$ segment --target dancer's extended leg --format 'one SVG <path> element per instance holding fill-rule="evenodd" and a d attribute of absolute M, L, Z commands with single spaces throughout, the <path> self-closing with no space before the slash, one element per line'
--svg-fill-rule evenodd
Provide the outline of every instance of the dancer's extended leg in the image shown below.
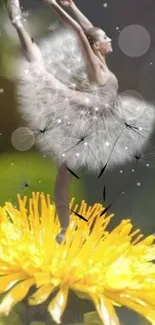
<path fill-rule="evenodd" d="M 10 20 L 12 24 L 15 28 L 18 34 L 20 41 L 23 53 L 28 62 L 38 62 L 41 64 L 43 64 L 42 60 L 42 56 L 40 50 L 35 43 L 33 39 L 33 38 L 30 37 L 23 24 L 22 17 L 19 0 L 8 0 L 8 12 Z"/>
<path fill-rule="evenodd" d="M 56 180 L 55 188 L 54 193 L 54 198 L 58 215 L 59 215 L 59 219 L 62 227 L 63 228 L 65 229 L 68 225 L 69 221 L 69 190 L 72 179 L 72 175 L 70 173 L 66 168 L 64 165 L 61 165 L 58 169 Z"/>

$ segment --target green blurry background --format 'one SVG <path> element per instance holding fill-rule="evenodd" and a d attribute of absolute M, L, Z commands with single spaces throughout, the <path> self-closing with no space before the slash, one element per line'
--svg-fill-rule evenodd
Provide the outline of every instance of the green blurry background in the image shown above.
<path fill-rule="evenodd" d="M 32 191 L 42 191 L 52 196 L 57 170 L 56 166 L 48 157 L 44 157 L 35 147 L 31 150 L 24 153 L 18 151 L 14 149 L 11 143 L 11 133 L 18 127 L 25 125 L 20 118 L 15 97 L 15 84 L 10 78 L 12 69 L 16 69 L 12 62 L 12 58 L 20 50 L 18 40 L 16 34 L 7 18 L 4 2 L 0 2 L 0 204 L 2 205 L 9 200 L 15 205 L 17 204 L 17 193 L 24 195 L 31 196 Z M 145 235 L 155 232 L 155 206 L 154 202 L 155 194 L 155 172 L 154 168 L 155 164 L 154 155 L 154 151 L 151 158 L 151 164 L 152 168 L 148 169 L 144 166 L 139 166 L 136 176 L 131 174 L 132 164 L 119 166 L 114 170 L 107 173 L 104 179 L 97 179 L 86 171 L 82 172 L 80 180 L 74 179 L 70 191 L 70 197 L 75 197 L 77 203 L 84 199 L 90 204 L 98 202 L 103 203 L 103 187 L 106 183 L 107 193 L 107 200 L 106 205 L 110 204 L 120 191 L 125 191 L 125 195 L 120 197 L 112 206 L 111 211 L 116 214 L 111 226 L 115 226 L 123 218 L 130 217 L 136 228 L 141 228 Z M 145 55 L 141 58 L 136 60 L 132 60 L 127 57 L 123 57 L 118 50 L 117 40 L 115 32 L 116 20 L 114 15 L 109 24 L 106 16 L 104 16 L 105 25 L 108 26 L 113 42 L 116 47 L 115 55 L 109 61 L 110 66 L 120 79 L 120 90 L 131 89 L 137 90 L 137 85 L 136 81 L 139 77 L 139 73 L 140 65 L 147 65 L 154 50 L 154 45 L 152 45 L 152 52 Z M 30 9 L 30 14 L 27 18 L 27 26 L 36 41 L 49 32 L 49 27 L 57 19 L 51 13 L 42 6 L 40 2 L 36 0 L 30 1 L 22 1 L 25 10 Z M 145 325 L 148 323 L 134 313 L 124 308 L 118 311 L 123 324 L 128 325 Z M 85 6 L 85 11 L 92 20 L 97 26 L 97 18 L 93 16 L 96 9 L 95 2 L 83 1 L 82 0 L 78 3 L 83 10 Z M 122 1 L 120 0 L 114 5 L 110 0 L 111 8 L 113 4 L 117 12 L 119 23 L 124 16 L 124 24 L 131 22 L 128 18 L 129 11 L 122 12 Z M 150 83 L 148 78 L 148 92 L 146 86 L 143 93 L 147 99 L 154 100 L 154 83 Z M 92 308 L 87 308 L 83 302 L 78 306 L 79 310 Z M 72 298 L 70 302 L 73 312 L 72 317 L 76 313 Z M 14 325 L 13 317 L 5 323 Z M 24 182 L 28 182 L 29 188 L 24 188 Z M 141 17 L 145 17 L 145 14 L 140 9 Z M 141 182 L 142 186 L 137 187 L 136 182 Z M 102 19 L 100 15 L 100 26 L 102 27 Z M 123 174 L 120 176 L 120 169 L 123 169 Z M 130 1 L 132 7 L 136 2 Z M 15 319 L 15 324 L 17 325 L 19 320 Z M 154 138 L 152 134 L 152 142 L 155 143 Z M 150 70 L 151 75 L 155 70 Z M 1 320 L 0 325 L 3 325 L 3 320 Z M 114 9 L 110 11 L 114 13 Z"/>

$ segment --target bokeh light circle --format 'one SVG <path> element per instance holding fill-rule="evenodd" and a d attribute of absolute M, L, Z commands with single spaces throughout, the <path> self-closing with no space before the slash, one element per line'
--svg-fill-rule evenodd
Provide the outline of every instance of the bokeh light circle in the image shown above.
<path fill-rule="evenodd" d="M 25 127 L 20 127 L 16 129 L 15 129 L 12 134 L 11 137 L 11 142 L 14 148 L 20 151 L 26 151 L 31 149 L 34 144 L 35 140 L 35 138 L 34 134 L 29 128 Z"/>
<path fill-rule="evenodd" d="M 120 92 L 121 103 L 123 108 L 122 113 L 123 111 L 128 113 L 128 121 L 132 121 L 135 117 L 136 115 L 136 119 L 141 117 L 143 115 L 146 105 L 146 103 L 143 97 L 139 92 L 132 90 L 127 90 L 121 93 Z"/>
<path fill-rule="evenodd" d="M 120 32 L 118 41 L 121 51 L 128 56 L 133 57 L 139 57 L 145 54 L 148 50 L 150 46 L 151 42 L 151 38 L 148 32 L 143 26 L 139 25 L 131 25 L 127 26 Z"/>

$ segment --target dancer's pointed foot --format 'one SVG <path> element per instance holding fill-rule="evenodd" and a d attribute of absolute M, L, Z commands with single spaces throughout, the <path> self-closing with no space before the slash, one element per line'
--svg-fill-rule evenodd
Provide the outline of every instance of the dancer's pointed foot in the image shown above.
<path fill-rule="evenodd" d="M 64 238 L 67 228 L 68 227 L 62 227 L 61 232 L 57 235 L 56 239 L 59 244 L 61 244 Z"/>

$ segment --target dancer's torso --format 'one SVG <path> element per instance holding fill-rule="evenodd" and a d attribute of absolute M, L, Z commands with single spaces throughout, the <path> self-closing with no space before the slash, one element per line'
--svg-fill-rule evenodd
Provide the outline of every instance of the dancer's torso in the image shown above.
<path fill-rule="evenodd" d="M 96 84 L 92 83 L 89 90 L 91 92 L 93 92 L 94 96 L 94 102 L 95 100 L 95 99 L 96 94 L 99 99 L 99 106 L 103 108 L 104 107 L 107 105 L 112 107 L 115 103 L 118 96 L 118 81 L 115 75 L 109 70 L 107 79 L 103 85 Z M 94 106 L 95 102 L 94 104 L 93 102 L 91 106 Z M 93 90 L 97 89 L 96 90 L 96 91 Z M 98 100 L 97 101 L 98 103 Z"/>

